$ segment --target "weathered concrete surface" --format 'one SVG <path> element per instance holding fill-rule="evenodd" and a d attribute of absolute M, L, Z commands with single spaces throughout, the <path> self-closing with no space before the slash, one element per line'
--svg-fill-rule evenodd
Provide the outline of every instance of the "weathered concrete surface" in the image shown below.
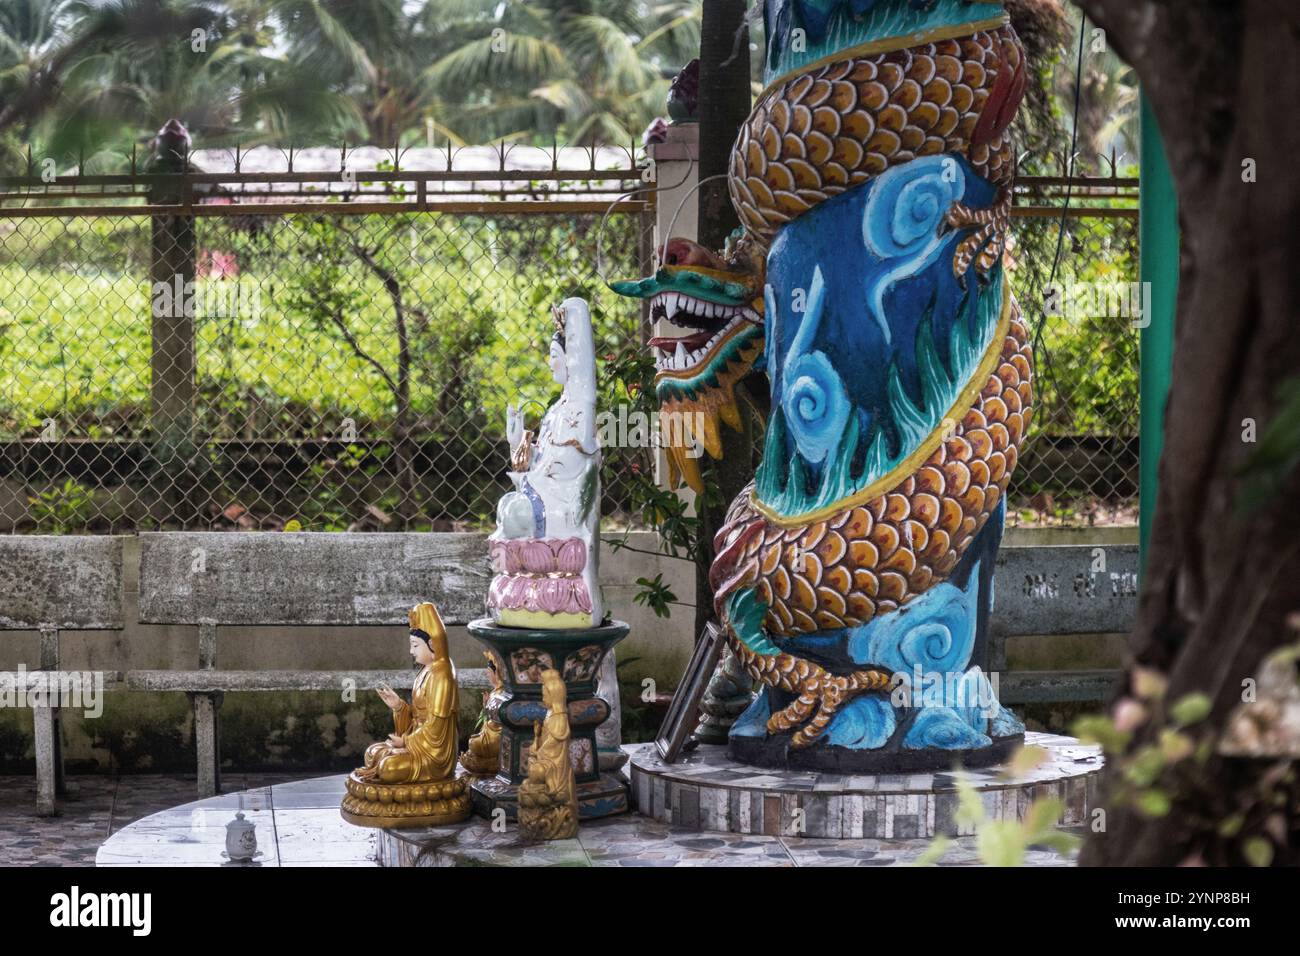
<path fill-rule="evenodd" d="M 381 681 L 399 689 L 409 689 L 415 670 L 321 671 L 233 671 L 200 669 L 184 671 L 131 671 L 126 674 L 125 689 L 132 691 L 159 692 L 163 691 L 226 692 L 271 691 L 373 691 Z M 485 690 L 491 686 L 487 668 L 466 668 L 457 670 L 457 681 L 462 693 Z"/>
<path fill-rule="evenodd" d="M 361 681 L 354 701 L 342 699 L 337 685 L 314 692 L 228 693 L 222 706 L 222 757 L 227 768 L 320 767 L 348 770 L 366 744 L 392 731 L 386 709 Z M 652 678 L 660 692 L 673 689 L 694 645 L 690 628 L 694 589 L 690 564 L 657 554 L 657 536 L 639 531 L 626 539 L 635 550 L 614 551 L 607 532 L 601 558 L 601 578 L 611 615 L 631 623 L 631 636 L 619 647 L 620 677 L 638 693 L 625 695 L 629 708 L 638 706 L 642 679 Z M 1046 564 L 1004 546 L 998 574 L 992 631 L 1006 636 L 1059 633 L 1081 611 L 1098 631 L 1128 629 L 1136 603 L 1125 574 L 1136 569 L 1136 550 L 1114 542 L 1103 545 L 1107 572 L 1093 575 L 1091 543 L 1073 538 L 1080 546 L 1045 555 Z M 220 627 L 218 670 L 211 672 L 212 691 L 233 689 L 219 684 L 247 679 L 255 685 L 280 678 L 225 676 L 233 671 L 329 672 L 382 672 L 409 677 L 410 662 L 404 628 L 406 607 L 399 607 L 389 623 L 336 627 L 240 624 Z M 194 764 L 194 709 L 182 693 L 124 689 L 109 696 L 102 718 L 86 721 L 79 712 L 63 711 L 64 753 L 75 770 L 115 765 L 130 770 L 192 771 Z M 60 662 L 64 670 L 101 670 L 110 682 L 115 672 L 137 672 L 137 687 L 188 678 L 144 675 L 147 671 L 193 672 L 199 660 L 198 627 L 193 624 L 148 624 L 137 613 L 140 537 L 124 541 L 125 630 L 109 633 L 66 630 L 60 634 Z M 35 756 L 31 711 L 0 711 L 0 767 L 30 771 Z M 1050 650 L 1058 643 L 1073 646 L 1071 636 L 1051 641 L 1021 636 L 1022 647 L 1034 647 L 1033 659 L 1020 665 L 1048 671 L 1065 666 L 1103 668 L 1116 666 L 1112 655 L 1058 661 Z M 0 669 L 35 668 L 40 658 L 35 622 L 30 630 L 0 635 Z M 660 574 L 682 603 L 666 621 L 634 601 L 638 578 Z M 460 625 L 448 625 L 452 655 L 463 678 L 484 665 L 481 648 Z M 461 681 L 462 734 L 471 732 L 481 697 L 468 680 Z M 1098 676 L 1062 677 L 1052 688 L 1073 698 L 1086 686 L 1095 696 Z M 1008 687 L 1031 692 L 1013 673 L 1000 675 Z M 258 534 L 259 543 L 296 536 Z M 1077 596 L 1074 582 L 1080 573 L 1088 576 Z M 352 535 L 372 539 L 422 536 Z M 39 540 L 9 538 L 0 544 Z M 364 561 L 349 565 L 359 574 Z M 410 599 L 428 599 L 429 591 Z"/>
<path fill-rule="evenodd" d="M 1122 673 L 1118 670 L 1094 670 L 1096 671 L 1052 672 L 1023 671 L 998 674 L 997 696 L 1002 703 L 1012 705 L 1031 703 L 1085 702 L 1105 699 L 1117 683 Z"/>
<path fill-rule="evenodd" d="M 44 624 L 58 628 L 115 629 L 124 627 L 123 600 L 123 537 L 113 536 L 0 536 L 0 630 L 37 630 Z"/>
<path fill-rule="evenodd" d="M 51 706 L 44 705 L 33 708 L 34 745 L 36 766 L 37 786 L 36 811 L 38 816 L 57 816 L 56 787 L 58 776 L 56 765 L 58 757 L 57 737 L 59 726 L 56 711 Z"/>
<path fill-rule="evenodd" d="M 482 615 L 490 576 L 485 537 L 471 534 L 420 534 L 203 532 L 197 533 L 141 533 L 139 612 L 142 623 L 194 623 L 207 618 L 219 624 L 284 625 L 381 625 L 406 623 L 409 609 L 424 600 L 434 600 L 447 623 L 463 623 Z"/>
<path fill-rule="evenodd" d="M 995 635 L 1044 635 L 1127 631 L 1136 615 L 1138 554 L 1136 545 L 1104 546 L 1053 546 L 1028 548 L 1002 547 L 997 556 L 991 629 Z"/>

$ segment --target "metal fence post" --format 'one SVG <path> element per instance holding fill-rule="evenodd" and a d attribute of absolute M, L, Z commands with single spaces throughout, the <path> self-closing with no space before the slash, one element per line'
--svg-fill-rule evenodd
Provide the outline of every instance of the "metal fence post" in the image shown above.
<path fill-rule="evenodd" d="M 1146 289 L 1149 282 L 1151 314 L 1144 316 L 1140 345 L 1140 502 L 1139 507 L 1140 555 L 1145 559 L 1156 505 L 1159 463 L 1163 442 L 1165 404 L 1170 384 L 1174 343 L 1174 326 L 1179 265 L 1179 241 L 1176 194 L 1158 126 L 1148 100 L 1143 95 L 1140 106 L 1141 133 L 1140 248 L 1140 279 Z"/>
<path fill-rule="evenodd" d="M 151 430 L 155 463 L 169 476 L 174 504 L 171 512 L 188 525 L 195 519 L 194 473 L 190 463 L 194 455 L 193 415 L 195 396 L 195 293 L 196 259 L 194 216 L 164 214 L 151 217 L 150 288 L 151 322 Z M 189 138 L 183 126 L 173 118 L 158 134 L 155 152 L 150 161 L 150 172 L 159 176 L 151 182 L 148 200 L 151 205 L 189 205 L 191 200 L 187 172 Z"/>

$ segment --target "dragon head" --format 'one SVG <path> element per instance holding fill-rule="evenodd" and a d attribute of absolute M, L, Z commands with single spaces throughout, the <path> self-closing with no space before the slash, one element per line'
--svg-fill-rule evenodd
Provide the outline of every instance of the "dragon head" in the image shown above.
<path fill-rule="evenodd" d="M 647 342 L 656 358 L 655 389 L 661 415 L 672 415 L 677 426 L 663 431 L 672 484 L 682 481 L 699 493 L 704 489 L 697 461 L 700 447 L 716 460 L 722 456 L 719 421 L 739 431 L 742 426 L 734 387 L 753 372 L 761 369 L 764 346 L 763 295 L 765 250 L 738 229 L 728 240 L 721 256 L 684 237 L 670 239 L 661 250 L 661 265 L 651 277 L 610 283 L 618 294 L 649 301 L 652 321 L 666 323 L 680 332 L 676 335 L 657 335 Z"/>

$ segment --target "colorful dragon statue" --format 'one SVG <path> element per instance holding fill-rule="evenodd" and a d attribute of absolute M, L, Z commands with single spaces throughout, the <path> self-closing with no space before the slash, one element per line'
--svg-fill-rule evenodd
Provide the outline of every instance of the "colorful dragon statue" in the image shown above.
<path fill-rule="evenodd" d="M 1001 705 L 982 670 L 1007 487 L 1030 421 L 1033 377 L 1030 337 L 1003 271 L 1015 161 L 1007 129 L 1027 86 L 1024 52 L 1002 4 L 964 0 L 765 0 L 766 87 L 734 144 L 727 181 L 743 230 L 719 257 L 683 239 L 670 240 L 655 276 L 614 286 L 623 293 L 652 299 L 652 315 L 691 331 L 686 338 L 658 338 L 657 394 L 664 407 L 706 411 L 703 445 L 716 458 L 718 421 L 734 425 L 734 383 L 757 367 L 768 370 L 771 396 L 763 459 L 752 484 L 734 500 L 717 536 L 710 576 L 718 618 L 736 657 L 762 690 L 730 731 L 732 757 L 767 766 L 884 772 L 997 762 L 1023 738 L 1023 724 Z M 699 486 L 694 463 L 677 453 L 672 464 L 688 483 Z"/>

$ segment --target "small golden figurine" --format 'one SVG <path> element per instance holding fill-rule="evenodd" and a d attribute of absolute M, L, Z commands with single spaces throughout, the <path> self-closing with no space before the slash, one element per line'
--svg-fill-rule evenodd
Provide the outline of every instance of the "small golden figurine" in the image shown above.
<path fill-rule="evenodd" d="M 465 778 L 456 776 L 458 693 L 455 670 L 449 654 L 446 631 L 434 605 L 426 602 L 410 610 L 410 654 L 422 668 L 413 682 L 410 705 L 401 699 L 391 687 L 382 684 L 376 689 L 393 714 L 395 733 L 366 749 L 364 765 L 349 775 L 341 813 L 347 821 L 364 827 L 414 827 L 455 823 L 467 819 L 472 809 Z"/>
<path fill-rule="evenodd" d="M 493 776 L 499 771 L 502 724 L 490 716 L 489 710 L 492 696 L 502 689 L 502 682 L 491 653 L 483 652 L 488 662 L 489 678 L 492 684 L 492 689 L 484 694 L 484 722 L 482 728 L 469 739 L 466 751 L 460 755 L 460 763 L 467 773 L 479 776 Z"/>
<path fill-rule="evenodd" d="M 567 711 L 567 695 L 563 679 L 555 669 L 542 671 L 542 697 L 548 711 L 544 721 L 535 723 L 535 735 L 528 766 L 527 780 L 521 784 L 518 793 L 518 821 L 522 838 L 531 841 L 566 839 L 576 837 L 578 830 L 578 809 L 575 776 L 569 752 L 570 728 Z"/>

